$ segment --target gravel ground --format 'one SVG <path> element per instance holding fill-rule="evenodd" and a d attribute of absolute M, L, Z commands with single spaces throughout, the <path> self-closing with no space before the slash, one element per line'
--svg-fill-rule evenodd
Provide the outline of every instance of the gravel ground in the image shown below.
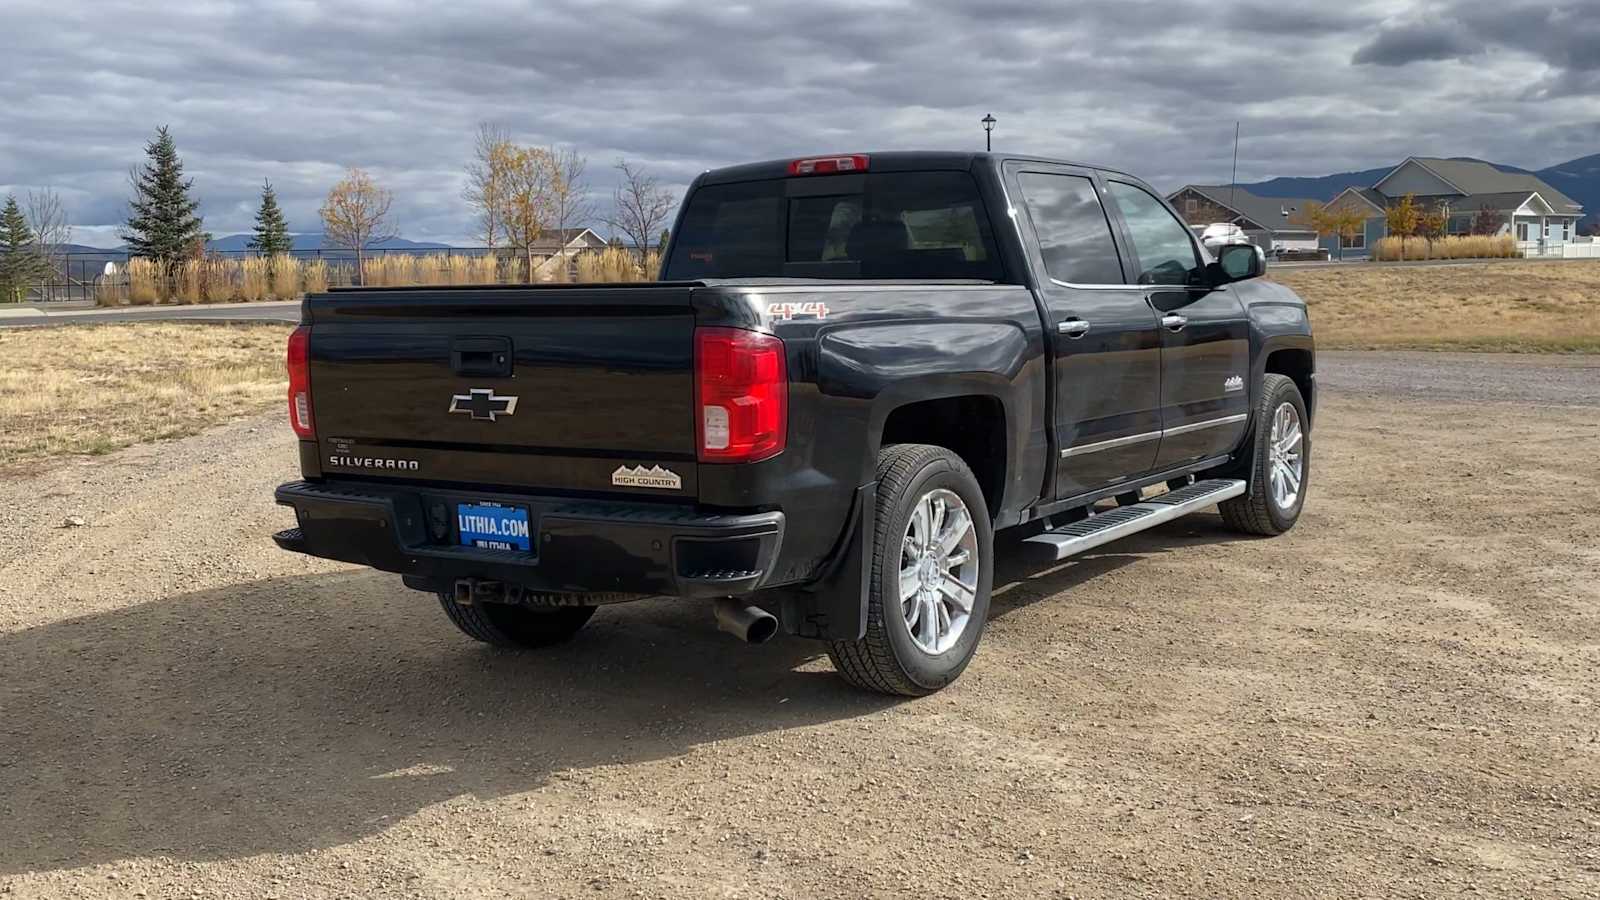
<path fill-rule="evenodd" d="M 1322 388 L 1336 395 L 1417 400 L 1512 403 L 1527 406 L 1600 406 L 1600 355 L 1573 355 L 1569 356 L 1430 352 L 1398 352 L 1324 351 L 1319 353 L 1318 381 Z"/>
<path fill-rule="evenodd" d="M 1573 392 L 1597 393 L 1593 368 L 1525 379 L 1527 368 L 1567 371 L 1568 362 L 1338 355 L 1326 364 L 1309 507 L 1298 529 L 1276 540 L 1238 538 L 1206 512 L 1064 564 L 1036 564 L 1012 549 L 1002 557 L 992 624 L 978 658 L 955 687 L 906 703 L 853 692 L 834 679 L 815 645 L 786 637 L 753 649 L 714 632 L 704 607 L 661 601 L 604 609 L 571 645 L 527 656 L 488 650 L 456 634 L 430 599 L 403 591 L 397 578 L 278 552 L 266 537 L 290 518 L 269 501 L 272 486 L 293 475 L 292 439 L 276 415 L 0 482 L 0 894 L 22 897 L 656 897 L 1595 896 L 1600 893 L 1600 568 L 1599 405 L 1574 405 Z M 1413 384 L 1455 382 L 1472 371 L 1489 395 L 1549 404 L 1530 417 L 1521 403 L 1419 402 Z"/>

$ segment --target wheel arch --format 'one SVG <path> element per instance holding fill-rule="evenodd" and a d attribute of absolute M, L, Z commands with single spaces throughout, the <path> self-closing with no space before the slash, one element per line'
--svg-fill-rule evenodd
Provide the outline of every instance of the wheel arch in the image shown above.
<path fill-rule="evenodd" d="M 1268 349 L 1264 355 L 1261 374 L 1278 374 L 1286 376 L 1293 380 L 1300 392 L 1306 408 L 1308 421 L 1314 416 L 1315 400 L 1315 356 L 1312 348 L 1279 342 L 1279 346 Z"/>
<path fill-rule="evenodd" d="M 972 392 L 969 385 L 965 393 L 943 393 L 918 399 L 906 398 L 892 406 L 886 404 L 872 430 L 875 437 L 872 453 L 875 458 L 883 447 L 895 444 L 930 444 L 951 450 L 964 461 L 980 485 L 992 521 L 998 517 L 1007 493 L 1007 475 L 1011 468 L 1009 456 L 1011 418 L 1002 395 L 995 391 Z"/>

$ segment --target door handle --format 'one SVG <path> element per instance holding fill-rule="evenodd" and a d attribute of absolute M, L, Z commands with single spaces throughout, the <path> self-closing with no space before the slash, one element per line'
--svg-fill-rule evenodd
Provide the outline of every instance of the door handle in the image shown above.
<path fill-rule="evenodd" d="M 1080 318 L 1071 318 L 1058 323 L 1058 332 L 1072 339 L 1080 339 L 1090 331 L 1090 323 Z"/>
<path fill-rule="evenodd" d="M 1181 331 L 1188 324 L 1188 319 L 1184 316 L 1176 314 L 1167 314 L 1162 317 L 1161 322 L 1162 326 L 1173 332 Z"/>

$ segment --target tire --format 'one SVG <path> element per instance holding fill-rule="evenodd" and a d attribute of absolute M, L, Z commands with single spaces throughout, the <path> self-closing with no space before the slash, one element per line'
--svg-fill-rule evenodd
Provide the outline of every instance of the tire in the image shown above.
<path fill-rule="evenodd" d="M 1219 510 L 1226 525 L 1239 532 L 1267 536 L 1280 535 L 1294 526 L 1304 506 L 1308 489 L 1311 454 L 1311 440 L 1304 400 L 1294 381 L 1286 376 L 1270 373 L 1263 376 L 1260 393 L 1253 411 L 1254 430 L 1250 466 L 1251 492 L 1219 503 Z M 1281 473 L 1275 482 L 1274 469 L 1278 465 L 1272 446 L 1275 421 L 1284 406 L 1290 407 L 1300 436 L 1298 447 L 1298 479 L 1292 497 L 1286 501 L 1279 488 L 1286 483 Z"/>
<path fill-rule="evenodd" d="M 953 682 L 968 665 L 979 643 L 989 609 L 993 570 L 993 532 L 982 490 L 964 462 L 953 451 L 937 446 L 906 444 L 883 448 L 877 464 L 878 485 L 865 636 L 861 640 L 828 642 L 828 655 L 841 676 L 856 687 L 893 695 L 923 697 Z M 912 517 L 942 523 L 931 539 L 920 543 L 927 550 L 920 555 L 912 550 L 918 543 Z M 952 494 L 966 510 L 970 528 L 957 535 L 959 510 L 949 501 Z M 903 574 L 909 573 L 915 598 L 902 602 Z M 959 607 L 970 587 L 970 604 L 964 614 Z M 915 606 L 917 635 L 908 617 Z"/>
<path fill-rule="evenodd" d="M 509 648 L 538 648 L 564 642 L 577 633 L 596 611 L 594 606 L 535 607 L 496 603 L 457 604 L 450 595 L 440 594 L 439 599 L 448 618 L 462 632 L 476 640 L 495 646 Z"/>

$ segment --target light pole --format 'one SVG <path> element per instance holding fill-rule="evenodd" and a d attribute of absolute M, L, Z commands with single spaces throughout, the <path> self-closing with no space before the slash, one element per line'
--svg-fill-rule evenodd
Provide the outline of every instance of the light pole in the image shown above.
<path fill-rule="evenodd" d="M 985 131 L 986 151 L 992 151 L 992 132 L 997 120 L 990 114 L 986 114 L 981 121 Z"/>

